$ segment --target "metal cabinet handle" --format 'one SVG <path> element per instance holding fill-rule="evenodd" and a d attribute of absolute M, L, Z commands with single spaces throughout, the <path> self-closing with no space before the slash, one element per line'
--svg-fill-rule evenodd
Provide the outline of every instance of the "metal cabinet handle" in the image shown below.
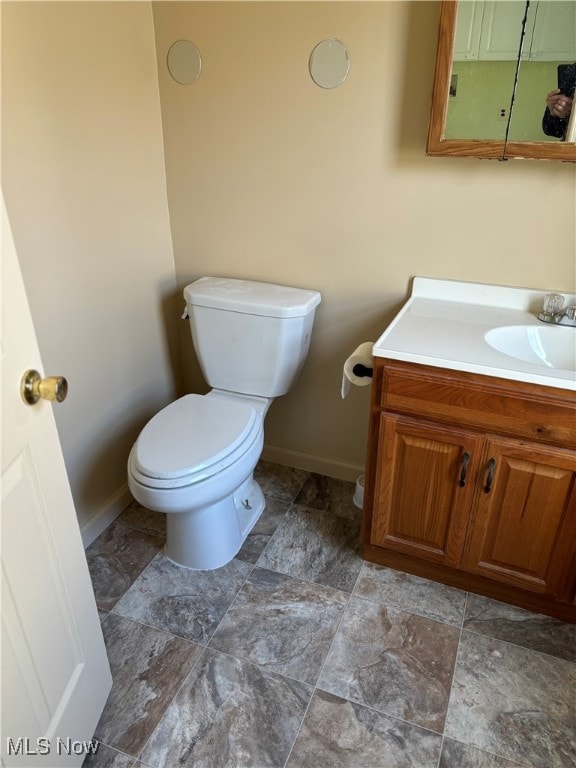
<path fill-rule="evenodd" d="M 496 460 L 492 457 L 488 462 L 487 467 L 488 471 L 486 479 L 486 483 L 484 487 L 484 491 L 486 494 L 490 493 L 492 488 L 492 484 L 494 477 L 496 465 Z"/>
<path fill-rule="evenodd" d="M 459 487 L 464 487 L 466 483 L 467 472 L 470 459 L 470 455 L 467 451 L 463 455 L 462 460 L 461 469 L 458 483 Z"/>

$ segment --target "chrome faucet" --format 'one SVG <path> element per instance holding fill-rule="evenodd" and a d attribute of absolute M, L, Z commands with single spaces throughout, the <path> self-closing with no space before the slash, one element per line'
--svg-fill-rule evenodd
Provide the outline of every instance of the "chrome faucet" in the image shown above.
<path fill-rule="evenodd" d="M 565 300 L 561 294 L 555 293 L 549 293 L 545 295 L 542 311 L 538 316 L 539 320 L 549 323 L 576 327 L 576 305 L 564 306 Z"/>

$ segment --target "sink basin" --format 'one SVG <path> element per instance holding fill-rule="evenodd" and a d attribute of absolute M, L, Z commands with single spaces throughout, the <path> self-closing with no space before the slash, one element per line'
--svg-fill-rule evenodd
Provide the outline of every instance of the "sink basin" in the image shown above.
<path fill-rule="evenodd" d="M 556 326 L 519 325 L 498 327 L 489 331 L 485 334 L 485 340 L 492 347 L 498 351 L 516 359 L 549 367 L 549 368 L 576 371 L 576 328 Z"/>

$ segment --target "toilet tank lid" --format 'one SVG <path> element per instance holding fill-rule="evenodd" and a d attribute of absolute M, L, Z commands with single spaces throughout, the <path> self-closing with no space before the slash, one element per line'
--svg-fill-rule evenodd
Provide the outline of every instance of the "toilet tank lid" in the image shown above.
<path fill-rule="evenodd" d="M 203 277 L 184 288 L 184 295 L 187 305 L 222 309 L 241 313 L 277 317 L 296 317 L 309 315 L 321 301 L 321 294 L 316 291 L 260 282 L 239 279 L 216 277 Z"/>

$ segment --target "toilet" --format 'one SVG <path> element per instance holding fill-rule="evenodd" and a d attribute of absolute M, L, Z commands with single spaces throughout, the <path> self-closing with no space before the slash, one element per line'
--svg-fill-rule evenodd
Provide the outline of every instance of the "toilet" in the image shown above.
<path fill-rule="evenodd" d="M 211 389 L 206 395 L 189 394 L 168 405 L 151 419 L 138 436 L 128 459 L 128 484 L 133 497 L 144 507 L 167 514 L 166 556 L 179 565 L 195 570 L 211 570 L 223 566 L 235 556 L 264 509 L 264 496 L 252 474 L 262 452 L 264 440 L 264 418 L 274 398 L 289 392 L 307 357 L 315 311 L 322 298 L 316 291 L 238 279 L 203 277 L 183 289 L 186 306 L 184 317 L 189 318 L 194 348 L 205 378 Z"/>

